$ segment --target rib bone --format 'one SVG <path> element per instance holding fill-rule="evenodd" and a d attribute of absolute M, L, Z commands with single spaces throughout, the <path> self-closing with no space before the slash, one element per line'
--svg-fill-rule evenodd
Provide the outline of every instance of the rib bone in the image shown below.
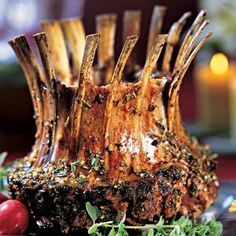
<path fill-rule="evenodd" d="M 80 72 L 79 85 L 75 96 L 73 101 L 72 116 L 71 136 L 73 139 L 71 137 L 71 142 L 70 147 L 71 147 L 70 152 L 73 156 L 74 155 L 78 149 L 79 136 L 80 128 L 80 123 L 83 107 L 84 99 L 86 88 L 86 87 L 89 83 L 90 79 L 90 75 L 92 68 L 92 63 L 93 63 L 96 51 L 100 37 L 99 34 L 91 34 L 86 37 L 86 40 L 84 53 Z"/>
<path fill-rule="evenodd" d="M 40 33 L 33 36 L 37 45 L 41 58 L 45 73 L 43 91 L 45 93 L 44 100 L 44 130 L 43 134 L 44 138 L 44 143 L 42 143 L 42 148 L 40 151 L 40 156 L 41 158 L 37 161 L 40 163 L 47 161 L 51 158 L 51 154 L 52 154 L 55 141 L 56 120 L 57 118 L 56 103 L 55 80 L 55 75 L 54 68 L 52 64 L 51 57 L 46 36 L 45 33 Z"/>
<path fill-rule="evenodd" d="M 41 90 L 42 78 L 43 76 L 40 65 L 39 65 L 37 60 L 32 50 L 29 45 L 25 35 L 21 35 L 13 40 L 9 41 L 9 43 L 12 47 L 15 52 L 18 59 L 24 72 L 28 85 L 31 97 L 33 104 L 36 122 L 36 126 L 35 143 L 33 147 L 32 148 L 31 156 L 37 156 L 39 150 L 38 149 L 39 144 L 40 146 L 41 137 L 43 126 L 43 104 Z"/>
<path fill-rule="evenodd" d="M 189 44 L 194 34 L 195 33 L 202 22 L 206 14 L 206 11 L 202 10 L 201 10 L 188 31 L 180 48 L 177 56 L 174 68 L 174 71 L 176 71 L 179 66 L 185 51 Z"/>
<path fill-rule="evenodd" d="M 49 47 L 51 53 L 52 59 L 57 77 L 60 80 L 67 85 L 69 85 L 74 81 L 71 81 L 70 68 L 65 44 L 63 34 L 60 23 L 57 21 L 52 22 L 46 21 L 42 21 L 41 23 L 41 27 L 42 31 L 46 33 Z"/>
<path fill-rule="evenodd" d="M 79 75 L 80 67 L 81 67 L 84 50 L 85 44 L 85 33 L 82 21 L 79 19 L 66 19 L 68 20 L 64 20 L 61 22 L 64 30 L 65 32 L 66 38 L 68 42 L 69 46 L 71 50 L 74 68 L 74 73 L 77 75 Z"/>
<path fill-rule="evenodd" d="M 133 49 L 137 42 L 138 38 L 138 36 L 128 36 L 123 47 L 122 51 L 120 55 L 113 74 L 110 85 L 110 93 L 107 99 L 106 109 L 105 114 L 104 122 L 105 132 L 105 148 L 109 147 L 109 141 L 110 143 L 109 137 L 110 129 L 110 125 L 112 117 L 112 113 L 113 103 L 115 99 L 116 95 L 116 92 L 117 88 L 121 82 L 122 76 L 123 71 L 127 61 Z M 109 154 L 105 152 L 105 163 L 104 163 L 107 170 L 109 167 Z"/>
<path fill-rule="evenodd" d="M 180 69 L 184 64 L 189 57 L 189 56 L 192 51 L 195 44 L 199 38 L 201 34 L 205 28 L 209 23 L 209 20 L 205 20 L 198 29 L 195 34 L 192 38 L 187 47 L 184 53 L 183 54 L 183 55 L 179 63 L 179 68 L 175 68 L 175 70 L 180 70 Z M 175 74 L 175 71 L 172 73 Z"/>
<path fill-rule="evenodd" d="M 136 114 L 137 114 L 134 119 L 134 134 L 133 136 L 137 139 L 137 143 L 142 143 L 141 137 L 138 135 L 141 131 L 142 122 L 141 117 L 142 112 L 148 112 L 145 110 L 143 110 L 143 102 L 145 95 L 146 90 L 148 86 L 150 76 L 156 64 L 164 45 L 166 41 L 168 35 L 166 34 L 161 34 L 157 36 L 153 46 L 147 59 L 140 77 L 140 88 L 138 94 L 136 98 Z M 141 163 L 139 154 L 138 156 L 137 154 L 137 158 L 135 158 L 135 162 L 133 163 L 135 172 L 140 172 L 141 169 L 140 164 Z"/>
<path fill-rule="evenodd" d="M 146 54 L 148 58 L 148 56 L 153 45 L 157 35 L 161 32 L 161 30 L 163 23 L 164 18 L 167 8 L 164 6 L 158 5 L 153 8 L 153 9 L 151 21 L 149 29 L 148 41 Z"/>
<path fill-rule="evenodd" d="M 103 82 L 103 84 L 108 84 L 111 79 L 114 67 L 114 43 L 115 39 L 116 23 L 116 15 L 114 14 L 104 14 L 102 15 L 98 15 L 96 18 L 96 26 L 97 34 L 98 32 L 101 36 L 100 42 L 98 48 L 98 64 L 99 68 L 104 70 L 104 74 L 101 74 L 101 79 Z"/>
<path fill-rule="evenodd" d="M 197 53 L 204 44 L 206 41 L 212 34 L 211 32 L 208 32 L 206 36 L 203 38 L 190 55 L 188 59 L 185 63 L 181 71 L 178 72 L 175 76 L 171 84 L 169 92 L 169 96 L 167 109 L 168 119 L 168 126 L 169 130 L 177 133 L 181 135 L 185 138 L 187 137 L 185 133 L 184 129 L 182 125 L 179 113 L 179 94 L 181 84 L 184 76 L 192 61 L 195 57 Z"/>
<path fill-rule="evenodd" d="M 188 19 L 191 15 L 190 11 L 186 13 L 184 13 L 182 17 L 176 22 L 172 25 L 169 31 L 164 57 L 162 67 L 162 71 L 166 72 L 170 72 L 170 63 L 172 56 L 174 48 L 179 41 L 180 35 L 184 26 L 186 23 L 187 17 Z"/>
<path fill-rule="evenodd" d="M 141 74 L 140 78 L 140 84 L 141 89 L 139 95 L 137 99 L 137 111 L 138 113 L 141 112 L 142 108 L 142 104 L 143 96 L 145 96 L 145 93 L 149 78 L 154 68 L 159 57 L 163 47 L 165 43 L 168 36 L 167 34 L 161 34 L 157 36 L 153 46 L 147 59 Z"/>
<path fill-rule="evenodd" d="M 141 11 L 133 10 L 129 10 L 124 12 L 123 21 L 123 41 L 124 43 L 128 35 L 140 35 L 141 19 Z M 134 49 L 128 60 L 126 64 L 126 70 L 128 73 L 132 73 L 135 69 L 135 67 L 137 64 L 137 53 L 135 51 Z"/>

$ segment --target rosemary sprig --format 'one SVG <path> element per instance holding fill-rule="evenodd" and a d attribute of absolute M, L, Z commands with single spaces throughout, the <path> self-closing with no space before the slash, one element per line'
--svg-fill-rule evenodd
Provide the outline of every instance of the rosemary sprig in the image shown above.
<path fill-rule="evenodd" d="M 99 236 L 129 236 L 128 231 L 136 230 L 135 234 L 139 229 L 141 236 L 168 236 L 166 235 L 173 236 L 217 236 L 221 235 L 223 229 L 222 224 L 214 219 L 208 223 L 204 220 L 199 222 L 192 220 L 187 217 L 182 216 L 181 218 L 172 220 L 170 224 L 166 224 L 163 218 L 161 216 L 157 224 L 153 224 L 140 226 L 125 225 L 125 216 L 121 221 L 117 223 L 113 221 L 101 222 L 95 222 L 99 217 L 99 212 L 98 207 L 94 206 L 87 202 L 86 205 L 86 209 L 89 215 L 93 221 L 93 225 L 88 229 L 88 234 L 94 236 L 98 235 Z"/>

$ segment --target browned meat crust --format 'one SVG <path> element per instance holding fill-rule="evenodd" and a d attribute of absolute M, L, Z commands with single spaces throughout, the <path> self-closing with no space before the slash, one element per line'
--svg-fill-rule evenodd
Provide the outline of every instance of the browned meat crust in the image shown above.
<path fill-rule="evenodd" d="M 9 177 L 10 190 L 12 197 L 22 200 L 29 208 L 34 219 L 40 227 L 59 227 L 64 232 L 90 226 L 92 221 L 87 214 L 85 208 L 85 204 L 88 200 L 93 204 L 99 207 L 101 214 L 100 219 L 101 221 L 114 219 L 119 216 L 121 218 L 126 213 L 127 223 L 136 225 L 146 223 L 155 223 L 161 215 L 168 219 L 178 215 L 188 215 L 195 218 L 209 207 L 214 200 L 216 196 L 218 185 L 214 172 L 215 166 L 215 161 L 206 156 L 208 150 L 200 150 L 206 153 L 201 156 L 203 157 L 195 156 L 188 148 L 184 155 L 171 161 L 164 162 L 160 162 L 155 173 L 149 174 L 148 172 L 142 173 L 134 180 L 121 181 L 116 183 L 109 179 L 93 185 L 87 188 L 87 177 L 81 174 L 75 178 L 73 167 L 62 160 L 59 165 L 49 163 L 42 168 L 34 169 L 27 172 L 30 167 L 32 160 L 26 158 L 23 164 L 19 164 Z"/>

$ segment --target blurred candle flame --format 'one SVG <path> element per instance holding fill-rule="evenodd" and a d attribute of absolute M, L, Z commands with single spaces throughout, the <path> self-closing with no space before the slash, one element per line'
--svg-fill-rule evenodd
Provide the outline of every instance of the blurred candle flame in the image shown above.
<path fill-rule="evenodd" d="M 223 75 L 228 71 L 229 65 L 227 57 L 222 53 L 217 53 L 215 54 L 214 54 L 210 62 L 210 69 L 214 74 L 219 75 Z"/>

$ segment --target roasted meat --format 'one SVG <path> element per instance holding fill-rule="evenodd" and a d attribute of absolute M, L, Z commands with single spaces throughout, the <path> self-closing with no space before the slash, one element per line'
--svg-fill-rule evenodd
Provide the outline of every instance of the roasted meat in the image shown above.
<path fill-rule="evenodd" d="M 215 156 L 208 147 L 201 147 L 197 140 L 188 135 L 183 126 L 179 109 L 179 94 L 182 80 L 194 57 L 211 33 L 207 34 L 194 49 L 195 44 L 208 21 L 204 20 L 205 12 L 201 11 L 186 35 L 172 70 L 172 53 L 179 40 L 181 32 L 190 13 L 186 13 L 172 26 L 168 35 L 160 34 L 165 8 L 157 6 L 154 10 L 150 28 L 147 60 L 142 69 L 137 63 L 137 54 L 129 57 L 138 40 L 138 36 L 134 35 L 129 36 L 128 26 L 124 25 L 124 46 L 115 66 L 114 51 L 115 15 L 106 14 L 96 17 L 98 34 L 89 35 L 85 38 L 82 22 L 78 19 L 42 23 L 43 33 L 35 34 L 34 38 L 42 61 L 42 67 L 23 34 L 10 42 L 24 71 L 30 90 L 35 112 L 37 130 L 35 138 L 36 140 L 31 153 L 16 165 L 8 177 L 10 195 L 24 202 L 29 208 L 33 218 L 40 227 L 58 227 L 65 232 L 90 226 L 92 222 L 84 208 L 87 201 L 99 207 L 101 214 L 99 220 L 122 218 L 125 213 L 127 222 L 133 225 L 156 222 L 161 214 L 166 220 L 181 214 L 196 218 L 212 204 L 216 196 L 218 182 L 215 173 Z M 130 19 L 140 18 L 139 12 L 128 11 L 125 15 L 124 24 L 131 24 Z M 66 38 L 72 55 L 72 64 L 69 63 L 64 37 Z M 157 61 L 165 44 L 165 48 L 161 70 L 157 65 Z M 139 33 L 140 26 L 136 22 L 132 28 L 133 33 Z M 93 66 L 94 58 L 98 46 L 98 66 Z"/>

